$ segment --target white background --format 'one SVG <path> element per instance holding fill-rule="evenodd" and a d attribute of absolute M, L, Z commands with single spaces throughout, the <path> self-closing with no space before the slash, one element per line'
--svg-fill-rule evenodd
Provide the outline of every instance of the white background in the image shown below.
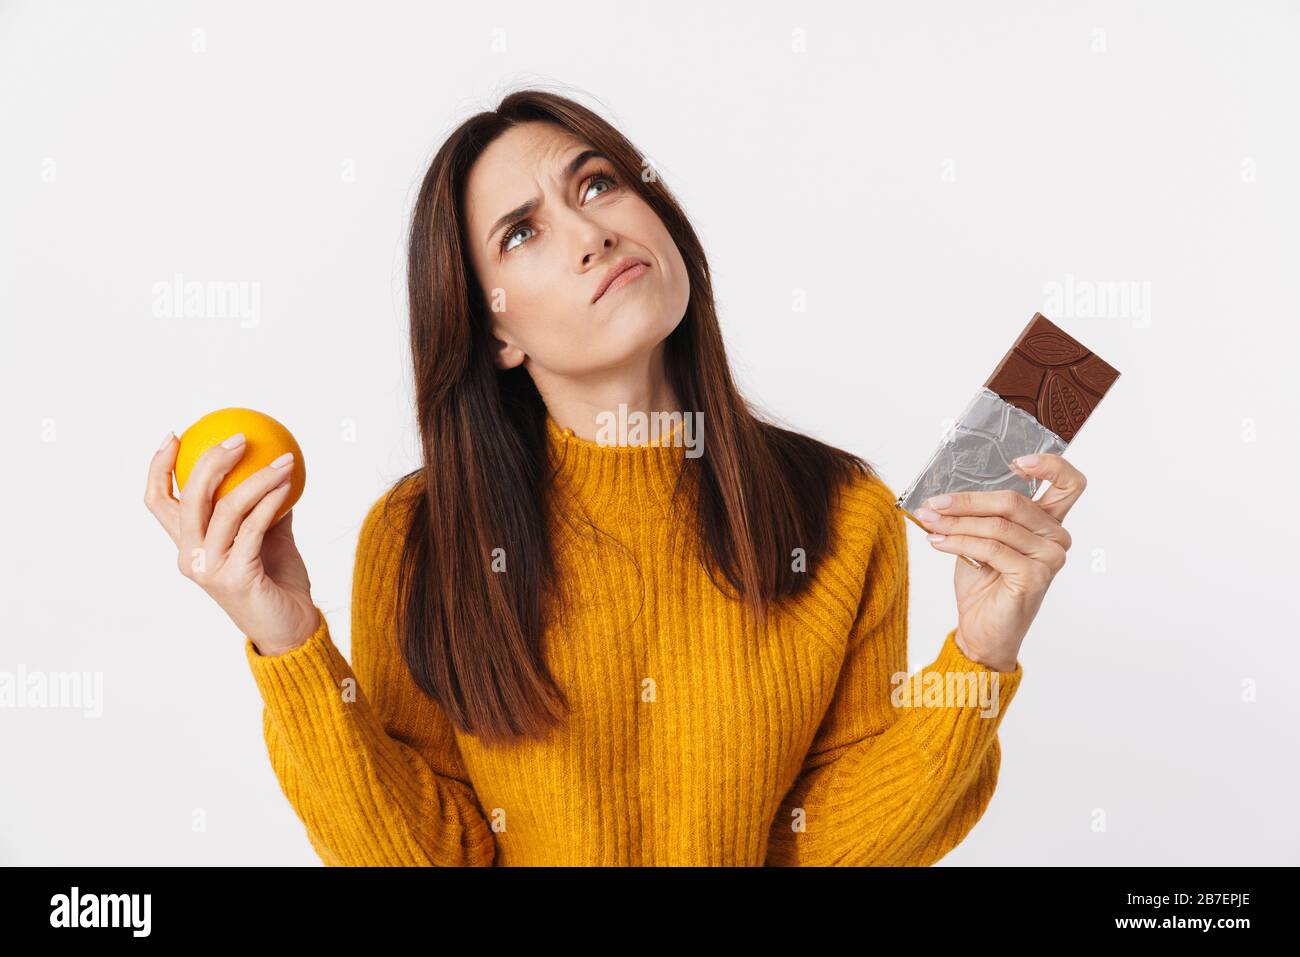
<path fill-rule="evenodd" d="M 0 383 L 5 419 L 0 670 L 103 672 L 103 717 L 62 709 L 0 709 L 5 785 L 0 792 L 0 862 L 14 864 L 319 864 L 271 771 L 261 736 L 261 707 L 235 627 L 203 592 L 176 572 L 174 547 L 141 502 L 148 462 L 162 436 L 212 409 L 239 404 L 272 412 L 303 444 L 309 480 L 294 526 L 336 641 L 347 654 L 352 552 L 365 507 L 417 461 L 405 316 L 404 244 L 411 201 L 433 151 L 455 124 L 533 82 L 582 99 L 617 124 L 654 163 L 686 208 L 710 255 L 727 345 L 745 393 L 778 420 L 867 457 L 899 491 L 1036 310 L 1043 311 L 1123 373 L 1067 455 L 1091 483 L 1066 522 L 1075 544 L 1023 646 L 1024 682 L 1003 723 L 1001 783 L 983 821 L 942 864 L 1300 864 L 1297 644 L 1297 319 L 1300 15 L 1295 3 L 655 4 L 216 4 L 162 3 L 0 5 Z M 911 667 L 929 662 L 955 619 L 952 564 L 911 527 Z M 259 322 L 155 317 L 152 288 L 180 273 L 188 280 L 258 283 Z M 1076 316 L 1048 310 L 1049 289 L 1066 284 L 1138 283 L 1149 310 Z"/>

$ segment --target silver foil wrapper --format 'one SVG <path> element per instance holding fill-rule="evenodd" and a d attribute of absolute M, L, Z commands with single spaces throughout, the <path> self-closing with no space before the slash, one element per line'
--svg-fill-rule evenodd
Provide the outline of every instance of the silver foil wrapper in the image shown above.
<path fill-rule="evenodd" d="M 1011 469 L 1011 459 L 1031 453 L 1063 453 L 1068 443 L 1029 414 L 987 388 L 981 388 L 942 440 L 927 464 L 897 500 L 899 507 L 912 514 L 929 497 L 948 492 L 1012 489 L 1032 498 L 1043 482 L 1022 477 Z"/>

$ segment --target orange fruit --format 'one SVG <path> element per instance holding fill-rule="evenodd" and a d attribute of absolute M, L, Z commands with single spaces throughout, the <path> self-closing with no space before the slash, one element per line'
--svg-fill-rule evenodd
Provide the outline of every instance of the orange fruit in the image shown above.
<path fill-rule="evenodd" d="M 288 496 L 277 512 L 271 524 L 278 522 L 299 501 L 305 486 L 305 468 L 299 444 L 287 428 L 270 416 L 254 410 L 236 407 L 217 410 L 204 415 L 181 434 L 174 468 L 178 489 L 182 490 L 198 458 L 207 450 L 239 432 L 244 433 L 246 444 L 242 455 L 216 489 L 213 504 L 255 472 L 267 466 L 287 450 L 294 455 Z"/>

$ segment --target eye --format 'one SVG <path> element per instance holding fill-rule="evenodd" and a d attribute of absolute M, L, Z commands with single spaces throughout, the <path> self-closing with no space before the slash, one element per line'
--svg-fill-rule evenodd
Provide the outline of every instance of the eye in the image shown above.
<path fill-rule="evenodd" d="M 512 225 L 504 234 L 500 246 L 501 252 L 508 252 L 515 247 L 509 246 L 509 240 L 514 236 L 526 229 L 533 228 L 525 221 Z"/>
<path fill-rule="evenodd" d="M 591 188 L 601 181 L 608 183 L 609 187 L 600 193 L 596 193 L 597 197 L 618 187 L 618 182 L 614 175 L 608 169 L 598 169 L 585 179 L 583 192 L 584 198 Z M 533 226 L 527 219 L 510 225 L 505 231 L 499 244 L 499 248 L 502 253 L 508 253 L 524 243 L 511 244 L 511 239 L 525 229 L 532 230 Z"/>
<path fill-rule="evenodd" d="M 608 182 L 611 190 L 618 185 L 612 174 L 602 171 L 598 171 L 588 178 L 585 185 L 588 190 L 597 183 L 601 181 Z M 605 192 L 609 192 L 608 188 Z"/>

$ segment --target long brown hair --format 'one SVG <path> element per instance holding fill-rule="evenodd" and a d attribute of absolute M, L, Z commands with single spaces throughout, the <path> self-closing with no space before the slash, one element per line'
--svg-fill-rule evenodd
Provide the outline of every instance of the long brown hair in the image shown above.
<path fill-rule="evenodd" d="M 546 406 L 524 367 L 501 371 L 490 361 L 488 307 L 466 248 L 465 184 L 472 164 L 490 142 L 516 124 L 543 120 L 568 131 L 608 156 L 618 176 L 655 210 L 683 256 L 691 289 L 685 316 L 665 342 L 666 372 L 682 406 L 708 425 L 707 453 L 685 458 L 679 480 L 688 484 L 698 554 L 718 588 L 716 571 L 762 622 L 771 602 L 800 593 L 815 562 L 830 544 L 832 498 L 854 469 L 871 476 L 875 468 L 859 457 L 759 419 L 735 387 L 717 320 L 708 264 L 699 239 L 673 195 L 627 139 L 594 111 L 559 94 L 530 89 L 509 93 L 493 111 L 476 113 L 453 131 L 435 155 L 421 185 L 411 221 L 408 266 L 411 350 L 424 465 L 401 478 L 391 492 L 407 487 L 414 493 L 398 574 L 397 630 L 412 679 L 460 729 L 490 743 L 540 737 L 566 713 L 568 704 L 546 667 L 541 646 L 548 596 L 555 584 L 555 567 L 545 516 L 548 484 Z M 493 573 L 489 558 L 498 547 L 509 556 L 509 575 Z M 797 571 L 790 559 L 795 547 L 804 549 L 809 568 Z"/>

